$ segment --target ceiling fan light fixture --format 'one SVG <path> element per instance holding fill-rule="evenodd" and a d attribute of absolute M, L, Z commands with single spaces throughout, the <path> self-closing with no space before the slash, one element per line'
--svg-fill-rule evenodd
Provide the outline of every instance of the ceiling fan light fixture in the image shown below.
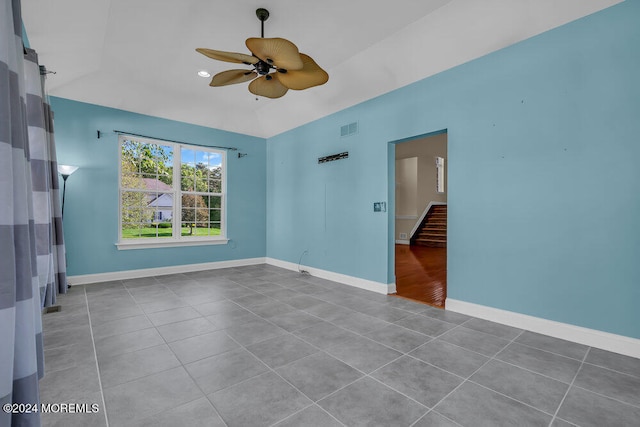
<path fill-rule="evenodd" d="M 198 76 L 203 77 L 201 78 L 206 78 L 211 77 L 211 74 L 205 70 L 201 70 L 197 72 Z"/>

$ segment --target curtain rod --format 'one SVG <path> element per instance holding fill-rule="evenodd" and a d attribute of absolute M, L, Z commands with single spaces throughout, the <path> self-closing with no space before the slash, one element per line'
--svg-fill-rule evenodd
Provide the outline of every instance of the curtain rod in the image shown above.
<path fill-rule="evenodd" d="M 162 141 L 183 144 L 203 147 L 224 149 L 228 150 L 237 151 L 238 149 L 234 147 L 217 146 L 201 144 L 190 143 L 179 141 L 161 138 L 128 132 L 117 130 L 113 130 L 113 132 L 119 134 L 145 138 L 156 139 Z M 101 131 L 98 131 L 98 140 L 101 135 Z"/>

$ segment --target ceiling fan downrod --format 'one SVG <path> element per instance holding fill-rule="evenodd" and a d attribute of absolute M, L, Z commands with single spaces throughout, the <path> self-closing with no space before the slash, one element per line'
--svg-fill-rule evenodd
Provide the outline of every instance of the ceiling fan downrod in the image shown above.
<path fill-rule="evenodd" d="M 271 80 L 271 76 L 268 75 L 271 69 L 274 68 L 271 64 L 261 60 L 255 65 L 255 69 L 258 73 L 260 75 L 266 76 L 267 80 Z M 269 10 L 262 8 L 258 8 L 256 11 L 256 15 L 261 22 L 261 37 L 264 38 L 264 23 L 269 17 Z"/>
<path fill-rule="evenodd" d="M 264 38 L 264 23 L 269 17 L 269 11 L 263 8 L 260 8 L 256 10 L 256 15 L 261 22 L 261 37 Z"/>

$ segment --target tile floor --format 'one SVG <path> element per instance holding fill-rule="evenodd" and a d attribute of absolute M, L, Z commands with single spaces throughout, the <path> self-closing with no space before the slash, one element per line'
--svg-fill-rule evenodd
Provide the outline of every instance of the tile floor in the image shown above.
<path fill-rule="evenodd" d="M 69 294 L 60 297 L 62 312 L 44 315 L 46 374 L 40 385 L 42 403 L 98 403 L 101 411 L 94 414 L 43 414 L 43 426 L 305 426 L 635 426 L 640 425 L 640 360 L 438 309 L 390 296 L 385 296 L 266 265 L 260 265 L 71 287 Z"/>

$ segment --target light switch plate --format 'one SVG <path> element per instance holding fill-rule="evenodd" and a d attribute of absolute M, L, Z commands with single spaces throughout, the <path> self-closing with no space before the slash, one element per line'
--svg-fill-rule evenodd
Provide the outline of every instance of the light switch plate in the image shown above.
<path fill-rule="evenodd" d="M 374 202 L 373 206 L 374 210 L 374 212 L 386 212 L 386 202 Z"/>

